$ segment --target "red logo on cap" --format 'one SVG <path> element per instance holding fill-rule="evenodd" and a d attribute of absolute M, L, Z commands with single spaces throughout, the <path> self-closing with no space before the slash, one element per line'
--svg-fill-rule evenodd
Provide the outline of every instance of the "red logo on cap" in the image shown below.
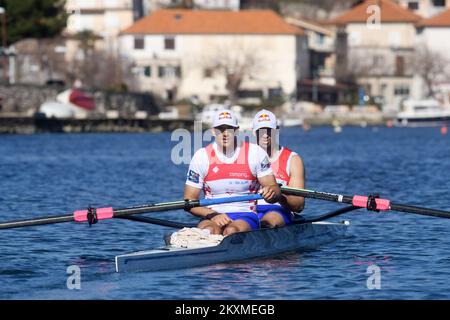
<path fill-rule="evenodd" d="M 258 118 L 258 122 L 269 121 L 270 123 L 270 116 L 267 114 L 261 114 Z"/>
<path fill-rule="evenodd" d="M 225 111 L 226 112 L 221 112 L 219 115 L 219 120 L 228 119 L 232 119 L 232 117 L 230 113 Z"/>

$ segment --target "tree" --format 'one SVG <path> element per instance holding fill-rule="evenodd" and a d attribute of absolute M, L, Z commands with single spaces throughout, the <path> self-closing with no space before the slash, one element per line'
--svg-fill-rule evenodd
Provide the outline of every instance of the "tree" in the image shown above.
<path fill-rule="evenodd" d="M 30 38 L 51 38 L 60 34 L 66 25 L 68 14 L 65 10 L 65 0 L 0 0 L 0 6 L 6 9 L 8 35 L 7 33 L 8 44 L 12 44 L 23 39 Z"/>
<path fill-rule="evenodd" d="M 174 8 L 189 9 L 193 9 L 194 7 L 194 1 L 192 0 L 179 0 L 177 1 L 173 1 L 168 5 L 166 5 L 170 8 Z"/>
<path fill-rule="evenodd" d="M 240 0 L 240 5 L 241 9 L 270 9 L 274 11 L 279 12 L 280 6 L 279 1 L 277 0 Z"/>
<path fill-rule="evenodd" d="M 229 99 L 232 104 L 237 103 L 239 90 L 244 80 L 261 70 L 262 66 L 262 62 L 253 48 L 246 46 L 242 43 L 235 41 L 229 45 L 220 45 L 215 48 L 212 55 L 204 57 L 202 64 L 204 74 L 215 74 L 222 75 L 225 79 L 226 84 L 225 87 L 228 91 L 229 95 Z"/>
<path fill-rule="evenodd" d="M 341 12 L 349 9 L 355 2 L 355 0 L 338 0 L 340 1 L 332 0 L 279 0 L 280 11 L 282 14 L 290 16 L 298 16 L 311 19 L 330 19 L 335 15 Z"/>
<path fill-rule="evenodd" d="M 421 77 L 424 82 L 427 96 L 434 96 L 435 92 L 433 91 L 433 87 L 437 84 L 441 82 L 445 82 L 450 80 L 449 70 L 448 66 L 450 62 L 448 58 L 439 52 L 432 50 L 425 45 L 417 49 L 415 54 L 414 61 L 414 67 L 417 74 Z"/>

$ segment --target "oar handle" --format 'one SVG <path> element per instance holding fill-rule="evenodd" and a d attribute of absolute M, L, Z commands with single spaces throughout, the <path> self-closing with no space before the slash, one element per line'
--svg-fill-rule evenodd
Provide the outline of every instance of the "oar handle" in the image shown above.
<path fill-rule="evenodd" d="M 240 196 L 209 199 L 203 199 L 199 201 L 201 207 L 206 206 L 222 204 L 226 203 L 239 202 L 243 202 L 259 200 L 263 198 L 260 194 L 252 194 L 250 195 Z"/>

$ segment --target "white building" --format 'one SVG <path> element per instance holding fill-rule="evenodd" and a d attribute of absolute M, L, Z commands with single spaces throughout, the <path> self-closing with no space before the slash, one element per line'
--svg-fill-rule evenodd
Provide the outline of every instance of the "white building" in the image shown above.
<path fill-rule="evenodd" d="M 450 58 L 450 9 L 449 9 L 435 16 L 428 19 L 424 19 L 417 24 L 419 45 L 425 45 L 432 50 L 439 52 L 444 55 Z"/>
<path fill-rule="evenodd" d="M 396 0 L 403 8 L 406 8 L 423 17 L 428 18 L 440 13 L 450 8 L 450 0 Z"/>
<path fill-rule="evenodd" d="M 226 98 L 229 93 L 227 86 L 232 81 L 241 81 L 238 94 L 242 102 L 254 102 L 280 95 L 290 95 L 295 94 L 297 80 L 308 75 L 308 59 L 307 42 L 304 32 L 299 28 L 289 25 L 280 16 L 269 10 L 224 11 L 190 10 L 158 10 L 137 22 L 122 32 L 120 38 L 121 54 L 134 61 L 140 70 L 138 90 L 154 92 L 169 100 L 187 98 L 195 95 L 205 103 L 218 98 Z M 244 69 L 245 73 L 241 80 L 239 75 Z M 228 75 L 228 83 L 225 75 L 225 71 Z"/>
<path fill-rule="evenodd" d="M 116 54 L 118 49 L 117 39 L 120 31 L 133 24 L 134 20 L 144 15 L 143 1 L 123 0 L 67 0 L 66 5 L 66 10 L 70 15 L 67 22 L 67 27 L 64 33 L 67 39 L 67 52 L 66 56 L 68 60 L 72 60 L 77 53 L 78 43 L 74 38 L 77 33 L 88 30 L 100 37 L 96 44 L 97 48 L 105 50 L 110 53 Z"/>
<path fill-rule="evenodd" d="M 235 10 L 239 10 L 240 6 L 240 0 L 194 0 L 194 5 L 196 8 L 207 9 L 224 9 Z"/>
<path fill-rule="evenodd" d="M 216 9 L 223 10 L 239 10 L 240 6 L 240 0 L 192 0 L 188 1 L 176 0 L 144 0 L 144 6 L 147 13 L 151 13 L 158 10 L 163 9 L 168 9 L 178 7 L 184 2 L 185 5 L 189 5 L 193 8 L 197 9 L 216 10 Z"/>
<path fill-rule="evenodd" d="M 335 49 L 335 33 L 333 29 L 301 18 L 296 18 L 288 17 L 285 21 L 300 28 L 305 32 L 308 40 L 308 46 L 310 58 L 310 71 L 309 78 L 319 78 L 321 81 L 334 84 L 335 83 L 334 79 Z"/>
<path fill-rule="evenodd" d="M 411 94 L 414 81 L 414 70 L 412 62 L 416 43 L 416 25 L 422 18 L 411 11 L 402 7 L 391 0 L 366 0 L 332 21 L 337 31 L 337 52 L 336 69 L 346 67 L 347 77 L 352 76 L 356 78 L 357 82 L 365 91 L 366 95 L 380 102 L 386 110 L 398 110 L 403 100 Z M 373 9 L 377 7 L 378 11 Z"/>
<path fill-rule="evenodd" d="M 417 48 L 424 48 L 433 54 L 437 53 L 439 57 L 437 58 L 442 58 L 443 62 L 447 64 L 447 68 L 442 71 L 447 74 L 447 79 L 443 79 L 442 81 L 437 80 L 438 87 L 434 89 L 439 93 L 444 94 L 443 99 L 449 105 L 450 81 L 449 82 L 450 74 L 450 9 L 445 11 L 430 18 L 422 20 L 417 25 L 417 30 L 418 34 L 417 39 Z M 419 82 L 418 90 L 422 87 Z"/>

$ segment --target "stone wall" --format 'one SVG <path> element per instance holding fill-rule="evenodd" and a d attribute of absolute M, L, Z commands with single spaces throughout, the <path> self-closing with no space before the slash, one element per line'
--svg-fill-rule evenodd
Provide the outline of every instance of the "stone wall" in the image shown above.
<path fill-rule="evenodd" d="M 33 114 L 38 110 L 40 105 L 45 102 L 55 100 L 58 93 L 66 89 L 63 88 L 47 86 L 25 85 L 0 85 L 0 105 L 1 103 L 0 113 L 10 113 Z M 117 110 L 120 116 L 133 116 L 135 112 L 141 110 L 146 111 L 150 115 L 155 115 L 159 113 L 161 109 L 160 105 L 151 94 L 139 93 L 121 93 L 105 91 L 97 91 L 83 90 L 84 92 L 93 96 L 96 103 L 96 111 L 93 115 L 100 116 L 110 110 Z"/>
<path fill-rule="evenodd" d="M 165 120 L 153 118 L 141 119 L 128 118 L 108 119 L 60 119 L 50 118 L 28 117 L 0 117 L 0 134 L 24 134 L 47 133 L 88 133 L 127 132 L 153 132 L 172 131 L 176 129 L 183 128 L 189 130 L 193 130 L 195 123 L 191 120 Z"/>

